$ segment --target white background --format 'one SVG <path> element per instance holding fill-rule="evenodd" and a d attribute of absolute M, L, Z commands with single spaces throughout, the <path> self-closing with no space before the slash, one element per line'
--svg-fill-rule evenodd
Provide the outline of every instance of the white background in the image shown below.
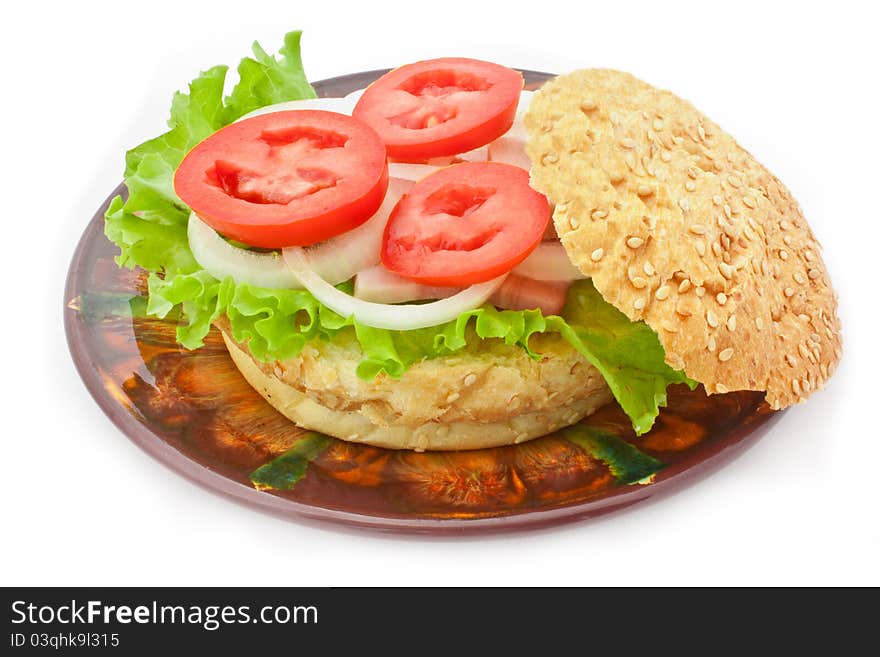
<path fill-rule="evenodd" d="M 878 21 L 855 3 L 792 3 L 787 7 L 768 2 L 695 3 L 411 2 L 152 2 L 16 3 L 0 26 L 2 215 L 2 442 L 0 584 L 187 585 L 546 584 L 880 584 L 878 339 L 877 334 L 878 182 Z M 840 297 L 845 344 L 844 361 L 827 389 L 786 414 L 779 424 L 740 459 L 697 485 L 664 500 L 599 520 L 540 532 L 479 539 L 404 538 L 297 524 L 257 512 L 200 489 L 143 454 L 106 419 L 73 370 L 62 327 L 63 284 L 74 245 L 94 210 L 121 179 L 124 150 L 164 130 L 171 93 L 211 64 L 236 64 L 255 38 L 275 52 L 285 31 L 302 27 L 305 66 L 311 80 L 442 55 L 474 56 L 513 66 L 561 72 L 580 67 L 607 66 L 623 69 L 692 100 L 788 184 L 824 245 L 827 264 Z"/>

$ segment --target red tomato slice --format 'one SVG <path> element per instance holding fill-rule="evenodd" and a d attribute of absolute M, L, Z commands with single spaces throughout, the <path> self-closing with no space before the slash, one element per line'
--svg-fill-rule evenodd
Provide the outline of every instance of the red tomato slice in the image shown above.
<path fill-rule="evenodd" d="M 546 197 L 529 187 L 529 172 L 509 164 L 487 162 L 455 164 L 423 178 L 398 202 L 390 217 L 384 233 L 381 258 L 386 268 L 402 276 L 426 285 L 463 287 L 490 280 L 509 271 L 525 259 L 540 242 L 550 218 L 550 207 Z"/>
<path fill-rule="evenodd" d="M 403 162 L 419 162 L 435 157 L 455 155 L 483 146 L 505 133 L 512 126 L 524 79 L 519 72 L 493 63 L 463 58 L 445 58 L 418 62 L 391 71 L 369 86 L 359 100 L 352 114 L 376 130 L 385 143 L 390 157 Z"/>
<path fill-rule="evenodd" d="M 292 110 L 261 115 L 226 126 L 194 147 L 183 160 L 173 177 L 176 194 L 204 221 L 221 234 L 253 246 L 268 248 L 309 245 L 353 229 L 371 217 L 383 202 L 388 183 L 387 157 L 384 144 L 372 128 L 348 116 L 320 110 Z"/>

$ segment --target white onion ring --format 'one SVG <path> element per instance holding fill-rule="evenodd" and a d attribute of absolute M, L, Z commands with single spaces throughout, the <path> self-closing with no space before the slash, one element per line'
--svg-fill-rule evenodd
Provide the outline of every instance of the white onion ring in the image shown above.
<path fill-rule="evenodd" d="M 302 289 L 303 287 L 284 262 L 283 256 L 287 249 L 283 250 L 281 256 L 275 252 L 263 253 L 240 248 L 231 245 L 195 214 L 191 213 L 188 228 L 188 239 L 194 256 L 199 265 L 215 278 L 222 280 L 231 276 L 236 282 L 272 289 Z M 351 278 L 358 272 L 379 262 L 382 237 L 384 229 L 391 212 L 399 199 L 412 184 L 408 181 L 390 179 L 388 191 L 380 208 L 368 221 L 354 229 L 307 249 L 310 265 L 323 278 L 335 285 Z"/>
<path fill-rule="evenodd" d="M 429 175 L 437 171 L 443 167 L 426 164 L 394 162 L 389 162 L 389 176 L 405 180 L 416 182 Z"/>
<path fill-rule="evenodd" d="M 492 142 L 489 146 L 489 161 L 498 162 L 509 164 L 529 171 L 531 167 L 531 162 L 525 151 L 525 141 L 518 138 L 505 135 Z"/>
<path fill-rule="evenodd" d="M 521 94 L 514 122 L 510 129 L 503 135 L 489 144 L 489 160 L 507 163 L 528 170 L 530 169 L 531 163 L 525 152 L 525 143 L 528 135 L 524 123 L 524 118 L 530 104 L 534 92 L 525 90 Z"/>
<path fill-rule="evenodd" d="M 351 92 L 344 97 L 344 100 L 351 102 L 354 107 L 366 90 L 366 87 Z"/>
<path fill-rule="evenodd" d="M 287 101 L 258 108 L 240 117 L 236 122 L 264 114 L 292 110 L 322 110 L 334 112 L 347 115 L 351 115 L 353 109 L 357 101 L 346 98 L 330 97 L 328 98 L 315 98 Z"/>
<path fill-rule="evenodd" d="M 463 288 L 449 287 L 427 286 L 405 278 L 388 270 L 382 264 L 378 264 L 358 272 L 355 278 L 354 291 L 354 296 L 365 301 L 388 304 L 394 304 L 418 300 L 441 299 L 449 297 L 461 291 Z"/>
<path fill-rule="evenodd" d="M 274 252 L 269 253 L 249 251 L 229 244 L 215 231 L 192 212 L 189 219 L 187 232 L 190 248 L 197 263 L 212 276 L 221 281 L 230 276 L 237 282 L 272 289 L 302 288 L 297 278 L 286 266 L 279 254 Z"/>
<path fill-rule="evenodd" d="M 382 238 L 389 216 L 402 195 L 412 186 L 412 182 L 390 177 L 388 190 L 382 204 L 375 214 L 365 223 L 353 229 L 313 246 L 303 249 L 310 268 L 314 269 L 318 276 L 334 285 L 350 279 L 360 271 L 380 262 Z M 289 267 L 291 263 L 287 262 L 292 252 L 301 250 L 300 247 L 289 247 L 282 250 L 282 254 Z"/>
<path fill-rule="evenodd" d="M 453 296 L 426 304 L 400 305 L 380 304 L 361 300 L 342 292 L 323 279 L 313 270 L 309 268 L 306 256 L 302 250 L 291 249 L 285 260 L 306 289 L 320 302 L 343 317 L 352 317 L 362 325 L 392 330 L 411 330 L 439 325 L 455 319 L 462 313 L 481 306 L 503 282 L 506 274 L 490 281 L 469 287 Z"/>
<path fill-rule="evenodd" d="M 528 135 L 525 127 L 524 120 L 526 114 L 528 110 L 535 92 L 528 90 L 523 90 L 520 95 L 520 99 L 518 103 L 515 119 L 510 129 L 505 136 L 524 142 Z"/>
<path fill-rule="evenodd" d="M 521 263 L 512 271 L 517 275 L 540 281 L 570 281 L 587 278 L 584 274 L 574 266 L 561 242 L 556 241 L 540 242 L 536 249 Z"/>

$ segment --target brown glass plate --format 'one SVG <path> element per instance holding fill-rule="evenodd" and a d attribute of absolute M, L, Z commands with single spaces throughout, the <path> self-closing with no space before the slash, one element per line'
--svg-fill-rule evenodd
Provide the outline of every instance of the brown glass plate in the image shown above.
<path fill-rule="evenodd" d="M 515 446 L 466 452 L 426 453 L 386 450 L 314 435 L 294 426 L 264 401 L 240 376 L 216 331 L 211 332 L 203 349 L 188 352 L 175 342 L 175 322 L 144 316 L 145 273 L 118 269 L 112 258 L 119 250 L 103 236 L 103 217 L 109 198 L 90 221 L 73 257 L 67 280 L 65 322 L 69 346 L 78 371 L 97 403 L 124 434 L 162 463 L 207 488 L 284 516 L 390 530 L 436 533 L 509 530 L 543 526 L 607 513 L 669 492 L 708 474 L 744 451 L 780 417 L 766 406 L 761 393 L 743 392 L 712 396 L 680 386 L 670 388 L 669 403 L 650 433 L 637 439 L 628 420 L 615 404 L 608 405 L 572 429 Z M 367 85 L 384 71 L 370 71 L 315 83 L 320 96 L 340 96 Z M 525 72 L 528 87 L 538 86 L 549 74 Z M 122 184 L 110 195 L 125 193 Z"/>

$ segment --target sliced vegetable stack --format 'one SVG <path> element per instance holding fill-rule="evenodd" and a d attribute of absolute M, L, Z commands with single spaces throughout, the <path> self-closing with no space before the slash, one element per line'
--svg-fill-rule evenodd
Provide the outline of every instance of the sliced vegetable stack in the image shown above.
<path fill-rule="evenodd" d="M 562 311 L 567 282 L 578 277 L 562 249 L 543 249 L 541 262 L 525 268 L 560 274 L 550 285 L 521 272 L 506 282 L 506 277 L 534 251 L 547 231 L 552 210 L 545 197 L 530 187 L 528 171 L 512 164 L 489 160 L 491 143 L 507 134 L 515 118 L 524 80 L 518 72 L 490 63 L 466 59 L 441 59 L 405 66 L 387 74 L 357 96 L 356 104 L 346 108 L 346 99 L 313 99 L 267 106 L 211 134 L 188 153 L 174 174 L 174 191 L 192 210 L 188 232 L 191 250 L 201 266 L 219 279 L 231 276 L 235 282 L 307 290 L 328 307 L 369 327 L 408 330 L 440 325 L 490 300 L 497 307 L 520 310 L 537 309 L 551 315 Z M 394 178 L 389 190 L 388 154 L 409 159 L 405 178 Z M 392 303 L 443 299 L 411 308 L 384 308 L 380 299 L 393 299 Z M 354 299 L 332 287 L 355 276 Z M 253 247 L 281 251 L 282 255 L 252 251 Z M 363 271 L 368 284 L 357 282 Z"/>
<path fill-rule="evenodd" d="M 395 69 L 365 89 L 342 99 L 316 99 L 302 72 L 297 32 L 287 36 L 280 61 L 259 49 L 238 68 L 242 78 L 229 97 L 221 99 L 225 68 L 211 69 L 192 83 L 189 94 L 175 97 L 170 132 L 129 152 L 127 174 L 128 200 L 114 199 L 107 214 L 107 235 L 123 250 L 118 262 L 151 270 L 149 311 L 162 317 L 177 305 L 190 324 L 179 327 L 178 338 L 188 348 L 198 347 L 213 322 L 225 314 L 232 334 L 262 360 L 290 359 L 309 341 L 353 329 L 365 356 L 359 376 L 400 375 L 414 362 L 460 349 L 470 340 L 501 339 L 529 351 L 529 336 L 536 332 L 558 332 L 600 370 L 639 433 L 649 430 L 669 383 L 690 381 L 666 365 L 656 335 L 643 324 L 632 324 L 610 305 L 590 314 L 572 309 L 605 304 L 569 260 L 550 224 L 552 208 L 545 197 L 530 187 L 522 119 L 530 99 L 519 72 L 488 62 L 457 58 L 425 61 Z"/>

